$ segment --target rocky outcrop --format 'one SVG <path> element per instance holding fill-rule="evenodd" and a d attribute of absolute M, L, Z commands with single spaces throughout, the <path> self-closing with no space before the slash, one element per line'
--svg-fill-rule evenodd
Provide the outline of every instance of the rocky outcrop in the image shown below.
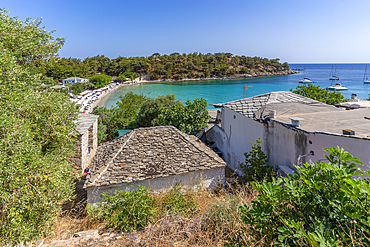
<path fill-rule="evenodd" d="M 268 76 L 285 75 L 298 73 L 297 71 L 291 70 L 286 70 L 282 71 L 255 71 L 251 72 L 252 77 L 257 77 Z"/>

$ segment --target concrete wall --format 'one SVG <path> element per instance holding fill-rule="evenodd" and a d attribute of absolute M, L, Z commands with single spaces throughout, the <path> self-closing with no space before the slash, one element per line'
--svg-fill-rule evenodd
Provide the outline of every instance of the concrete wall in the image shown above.
<path fill-rule="evenodd" d="M 294 170 L 293 164 L 297 164 L 297 160 L 300 155 L 304 155 L 312 151 L 308 145 L 308 138 L 306 134 L 292 130 L 293 129 L 288 129 L 278 123 L 268 121 L 267 123 L 268 127 L 264 131 L 264 135 L 263 142 L 265 154 L 268 156 L 270 166 L 271 165 L 286 166 Z M 302 158 L 301 161 L 305 162 L 307 158 Z"/>
<path fill-rule="evenodd" d="M 108 192 L 112 193 L 117 190 L 129 191 L 136 190 L 138 185 L 144 186 L 150 188 L 155 192 L 163 191 L 169 189 L 177 183 L 187 186 L 201 186 L 208 189 L 213 190 L 219 184 L 224 184 L 225 180 L 225 169 L 223 166 L 222 168 L 186 173 L 175 176 L 164 177 L 151 179 L 135 182 L 118 184 L 110 186 L 92 187 L 87 187 L 87 202 L 94 204 L 100 201 L 99 198 L 102 192 Z"/>
<path fill-rule="evenodd" d="M 223 157 L 228 166 L 241 175 L 243 174 L 240 169 L 240 163 L 245 163 L 245 158 L 244 153 L 251 151 L 252 144 L 249 142 L 255 142 L 258 137 L 262 137 L 262 149 L 268 157 L 270 165 L 284 166 L 294 170 L 294 164 L 297 164 L 297 159 L 301 156 L 305 156 L 300 158 L 300 164 L 307 162 L 315 163 L 321 160 L 325 161 L 324 154 L 328 154 L 323 149 L 327 147 L 335 147 L 340 146 L 355 157 L 359 157 L 364 166 L 359 166 L 364 169 L 370 169 L 370 141 L 362 139 L 342 136 L 319 133 L 313 134 L 298 130 L 270 120 L 266 123 L 261 123 L 248 118 L 227 108 L 223 110 L 222 128 L 215 126 L 207 132 L 207 139 L 215 142 L 218 148 L 222 151 Z M 312 150 L 314 155 L 309 154 Z"/>
<path fill-rule="evenodd" d="M 227 108 L 224 108 L 222 114 L 222 129 L 217 126 L 215 126 L 207 132 L 207 139 L 215 142 L 217 146 L 222 152 L 224 161 L 227 163 L 230 168 L 236 171 L 239 175 L 243 174 L 240 168 L 240 164 L 245 162 L 245 158 L 244 153 L 251 151 L 252 147 L 251 142 L 255 143 L 258 137 L 263 137 L 264 129 L 264 124 L 245 117 L 244 115 L 235 112 Z"/>
<path fill-rule="evenodd" d="M 313 154 L 300 159 L 302 165 L 306 162 L 315 163 L 319 161 L 327 161 L 324 156 L 326 152 L 322 150 L 327 147 L 334 148 L 338 146 L 343 148 L 352 155 L 359 158 L 364 165 L 359 167 L 366 169 L 370 169 L 370 141 L 366 140 L 343 136 L 318 133 L 317 134 L 301 132 L 292 128 L 286 127 L 276 122 L 268 121 L 268 128 L 265 133 L 266 145 L 268 147 L 267 152 L 269 159 L 269 163 L 273 165 L 286 166 L 293 168 L 293 164 L 297 164 L 297 160 L 299 156 L 309 154 L 312 150 Z"/>

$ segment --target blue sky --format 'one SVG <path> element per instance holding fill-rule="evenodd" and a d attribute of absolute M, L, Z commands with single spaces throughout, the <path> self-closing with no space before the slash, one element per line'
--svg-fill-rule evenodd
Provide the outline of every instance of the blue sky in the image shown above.
<path fill-rule="evenodd" d="M 149 56 L 156 52 L 163 54 L 199 52 L 205 53 L 230 52 L 237 55 L 256 56 L 271 58 L 280 58 L 282 62 L 301 63 L 339 63 L 370 62 L 370 0 L 312 0 L 308 1 L 294 0 L 231 0 L 227 1 L 211 0 L 174 0 L 170 1 L 158 0 L 107 0 L 103 1 L 93 0 L 30 0 L 2 0 L 0 7 L 8 9 L 11 16 L 17 16 L 21 19 L 43 17 L 43 23 L 47 30 L 56 30 L 55 37 L 66 37 L 66 43 L 59 53 L 61 57 L 85 58 L 100 54 L 112 58 L 120 56 Z"/>

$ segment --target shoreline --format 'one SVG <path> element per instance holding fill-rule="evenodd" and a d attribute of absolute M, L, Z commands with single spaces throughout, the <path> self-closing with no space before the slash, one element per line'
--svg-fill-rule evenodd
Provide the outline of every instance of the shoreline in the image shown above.
<path fill-rule="evenodd" d="M 198 78 L 175 79 L 171 79 L 151 80 L 139 80 L 135 79 L 136 83 L 122 84 L 113 88 L 113 89 L 107 91 L 103 96 L 93 103 L 89 109 L 86 113 L 91 115 L 92 110 L 97 107 L 102 107 L 105 102 L 109 97 L 111 93 L 120 88 L 127 85 L 146 83 L 153 83 L 170 82 L 193 81 L 199 81 L 222 80 L 232 80 L 252 78 L 257 77 L 274 76 L 294 74 L 299 72 L 292 70 L 286 70 L 288 71 L 272 72 L 254 72 L 250 74 L 232 75 L 234 76 L 220 77 Z"/>
<path fill-rule="evenodd" d="M 192 81 L 200 81 L 221 80 L 231 80 L 244 79 L 258 77 L 273 76 L 286 75 L 300 73 L 297 71 L 293 70 L 289 70 L 276 72 L 254 72 L 250 74 L 244 74 L 236 75 L 221 77 L 216 77 L 198 78 L 194 78 L 174 79 L 169 79 L 149 80 L 142 80 L 138 82 L 142 83 L 146 83 L 167 82 L 171 82 Z"/>
<path fill-rule="evenodd" d="M 106 91 L 100 98 L 91 104 L 91 107 L 87 110 L 86 110 L 85 114 L 91 114 L 94 108 L 98 107 L 102 107 L 102 106 L 107 99 L 109 98 L 110 94 L 116 90 L 117 90 L 124 86 L 129 85 L 141 83 L 142 82 L 135 82 L 137 83 L 133 83 L 121 84 L 117 86 L 113 86 L 115 87 L 111 89 Z"/>

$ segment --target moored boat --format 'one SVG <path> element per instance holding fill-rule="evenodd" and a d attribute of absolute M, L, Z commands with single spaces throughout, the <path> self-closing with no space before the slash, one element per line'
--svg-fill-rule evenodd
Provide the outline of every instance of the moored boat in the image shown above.
<path fill-rule="evenodd" d="M 299 79 L 299 83 L 313 83 L 313 81 L 308 78 L 305 77 L 304 79 L 300 80 Z"/>
<path fill-rule="evenodd" d="M 337 75 L 337 66 L 336 64 L 335 71 L 333 74 L 333 67 L 332 65 L 332 69 L 331 76 L 329 78 L 329 80 L 339 80 L 339 77 Z"/>
<path fill-rule="evenodd" d="M 333 86 L 330 86 L 325 89 L 330 90 L 341 91 L 345 91 L 349 89 L 347 88 L 343 85 L 339 83 L 337 83 Z"/>
<path fill-rule="evenodd" d="M 363 82 L 365 84 L 370 84 L 370 79 L 368 78 L 367 71 L 367 65 L 366 65 L 364 77 Z"/>
<path fill-rule="evenodd" d="M 315 82 L 310 79 L 306 77 L 305 76 L 305 65 L 303 70 L 304 74 L 304 78 L 300 80 L 299 79 L 299 83 L 304 83 L 304 84 L 308 83 L 312 83 Z"/>

